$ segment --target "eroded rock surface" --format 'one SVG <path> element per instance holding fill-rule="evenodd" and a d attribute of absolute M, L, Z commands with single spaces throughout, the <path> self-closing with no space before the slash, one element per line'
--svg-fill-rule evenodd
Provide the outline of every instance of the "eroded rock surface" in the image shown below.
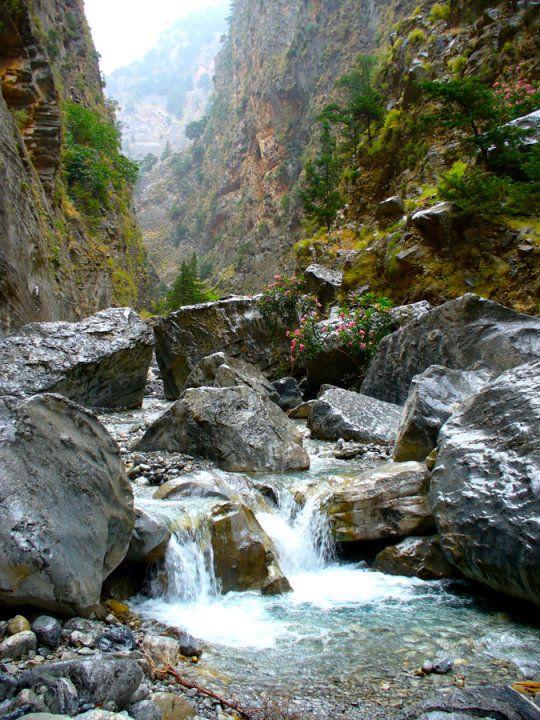
<path fill-rule="evenodd" d="M 342 486 L 338 485 L 325 503 L 323 509 L 329 515 L 332 532 L 338 542 L 367 541 L 392 538 L 401 538 L 411 535 L 419 535 L 427 532 L 434 526 L 434 519 L 428 502 L 430 475 L 425 466 L 415 462 L 406 463 L 388 463 L 360 475 L 356 478 L 345 480 Z"/>
<path fill-rule="evenodd" d="M 369 443 L 374 442 L 384 444 L 391 444 L 395 439 L 402 409 L 396 405 L 380 401 L 362 394 L 337 388 L 330 388 L 322 393 L 313 406 L 308 421 L 308 425 L 313 437 L 324 440 L 334 440 L 343 439 Z"/>
<path fill-rule="evenodd" d="M 222 469 L 234 472 L 262 471 L 266 470 L 281 471 L 303 470 L 309 468 L 309 457 L 303 448 L 301 435 L 294 425 L 272 401 L 244 386 L 237 387 L 188 389 L 172 407 L 152 424 L 135 446 L 136 450 L 146 451 L 161 450 L 172 452 L 185 452 L 214 460 Z"/>
<path fill-rule="evenodd" d="M 47 392 L 62 394 L 72 400 L 88 407 L 118 408 L 141 406 L 153 347 L 152 331 L 133 310 L 126 308 L 109 308 L 78 323 L 59 322 L 35 323 L 24 326 L 15 334 L 0 339 L 0 395 L 24 396 Z"/>
<path fill-rule="evenodd" d="M 451 577 L 456 574 L 455 568 L 446 560 L 440 545 L 439 539 L 437 535 L 426 537 L 408 537 L 397 545 L 389 546 L 380 552 L 376 557 L 372 567 L 384 573 L 409 577 L 418 577 L 425 580 L 439 579 Z"/>
<path fill-rule="evenodd" d="M 390 402 L 402 404 L 406 401 L 409 387 L 414 376 L 423 372 L 433 364 L 463 370 L 484 370 L 496 376 L 511 368 L 524 363 L 535 361 L 540 355 L 540 319 L 518 313 L 499 304 L 470 293 L 433 309 L 382 340 L 377 354 L 370 365 L 362 389 L 362 393 Z"/>
<path fill-rule="evenodd" d="M 394 460 L 398 462 L 412 460 L 423 461 L 437 445 L 437 437 L 442 426 L 461 402 L 467 397 L 480 391 L 489 381 L 488 373 L 456 370 L 435 365 L 413 378 L 398 429 L 396 443 L 394 450 Z"/>
<path fill-rule="evenodd" d="M 503 592 L 540 604 L 540 362 L 520 366 L 503 374 L 478 394 L 468 399 L 443 427 L 439 437 L 439 451 L 431 488 L 431 500 L 443 549 L 449 560 L 467 576 Z"/>
<path fill-rule="evenodd" d="M 99 601 L 102 582 L 126 556 L 134 521 L 133 498 L 117 446 L 94 415 L 59 395 L 43 394 L 23 401 L 8 397 L 0 398 L 0 602 L 12 605 L 27 604 L 67 613 L 86 612 Z"/>

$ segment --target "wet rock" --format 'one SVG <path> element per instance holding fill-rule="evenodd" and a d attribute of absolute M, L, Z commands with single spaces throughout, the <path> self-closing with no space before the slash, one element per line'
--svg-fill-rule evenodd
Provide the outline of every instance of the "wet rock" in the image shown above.
<path fill-rule="evenodd" d="M 151 699 L 156 706 L 161 710 L 163 720 L 188 720 L 196 715 L 196 709 L 186 700 L 182 697 L 172 693 L 159 692 L 153 694 Z"/>
<path fill-rule="evenodd" d="M 74 684 L 69 679 L 61 677 L 62 678 L 52 678 L 42 683 L 47 686 L 43 696 L 45 704 L 50 711 L 56 714 L 63 714 L 72 716 L 77 714 L 79 706 L 79 699 L 77 690 Z"/>
<path fill-rule="evenodd" d="M 381 551 L 376 557 L 373 564 L 373 569 L 389 574 L 410 577 L 417 577 L 426 580 L 449 578 L 456 574 L 455 568 L 448 563 L 441 549 L 438 536 L 428 537 L 408 537 L 397 545 L 390 546 Z"/>
<path fill-rule="evenodd" d="M 500 591 L 540 604 L 540 496 L 538 486 L 540 475 L 540 362 L 520 366 L 503 374 L 478 394 L 466 400 L 440 431 L 437 463 L 433 472 L 431 500 L 443 549 L 449 560 L 467 576 Z"/>
<path fill-rule="evenodd" d="M 215 574 L 219 581 L 223 593 L 232 591 L 261 590 L 264 586 L 268 594 L 276 594 L 277 590 L 287 591 L 291 588 L 279 567 L 272 543 L 249 508 L 228 503 L 214 510 L 211 517 L 212 531 L 212 544 Z"/>
<path fill-rule="evenodd" d="M 303 397 L 301 389 L 296 379 L 290 377 L 286 377 L 273 382 L 272 384 L 279 396 L 278 403 L 279 407 L 284 411 L 296 409 L 303 401 Z"/>
<path fill-rule="evenodd" d="M 340 291 L 343 279 L 343 272 L 330 269 L 315 263 L 313 263 L 306 268 L 304 275 L 307 292 L 316 295 L 319 302 L 324 306 L 334 303 Z"/>
<path fill-rule="evenodd" d="M 437 437 L 442 426 L 461 402 L 467 397 L 480 391 L 489 381 L 488 373 L 455 370 L 435 364 L 419 375 L 413 378 L 400 421 L 394 452 L 394 460 L 398 462 L 412 460 L 423 461 L 437 445 Z"/>
<path fill-rule="evenodd" d="M 186 657 L 200 657 L 203 652 L 203 647 L 202 643 L 190 634 L 172 627 L 167 629 L 167 634 L 175 638 L 179 644 L 181 654 Z"/>
<path fill-rule="evenodd" d="M 180 645 L 178 640 L 170 637 L 150 634 L 145 636 L 142 641 L 141 646 L 144 652 L 148 654 L 156 666 L 165 666 L 169 665 L 175 667 L 179 660 L 180 650 Z"/>
<path fill-rule="evenodd" d="M 28 689 L 23 689 L 18 695 L 13 702 L 10 708 L 10 713 L 13 717 L 13 714 L 20 710 L 24 711 L 23 715 L 30 712 L 48 712 L 49 709 L 42 699 L 32 690 Z"/>
<path fill-rule="evenodd" d="M 46 392 L 57 393 L 88 407 L 136 407 L 142 404 L 147 374 L 152 355 L 153 339 L 151 330 L 132 309 L 125 308 L 111 308 L 77 323 L 60 322 L 46 323 L 33 323 L 22 328 L 15 334 L 0 339 L 0 395 L 28 396 Z"/>
<path fill-rule="evenodd" d="M 98 649 L 104 652 L 124 652 L 134 650 L 137 646 L 137 642 L 133 633 L 127 626 L 111 626 L 98 636 L 95 644 Z"/>
<path fill-rule="evenodd" d="M 379 399 L 400 404 L 405 403 L 413 377 L 423 372 L 433 364 L 463 370 L 483 370 L 494 376 L 518 365 L 536 360 L 540 355 L 540 319 L 518 313 L 503 306 L 472 294 L 468 294 L 433 309 L 382 340 L 377 353 L 370 365 L 361 392 Z"/>
<path fill-rule="evenodd" d="M 240 359 L 228 357 L 225 353 L 220 352 L 201 359 L 188 377 L 182 390 L 201 387 L 228 387 L 240 385 L 246 385 L 255 392 L 268 396 L 274 402 L 278 402 L 278 395 L 272 384 L 262 373 L 259 368 Z"/>
<path fill-rule="evenodd" d="M 154 499 L 163 499 L 198 498 L 214 498 L 222 500 L 230 500 L 232 490 L 216 473 L 208 472 L 194 474 L 191 478 L 175 478 L 164 483 L 153 495 Z"/>
<path fill-rule="evenodd" d="M 44 646 L 52 650 L 56 649 L 59 645 L 62 633 L 62 627 L 59 621 L 52 617 L 41 615 L 32 623 L 32 631 L 36 634 L 37 640 L 39 646 Z"/>
<path fill-rule="evenodd" d="M 129 715 L 136 720 L 163 720 L 163 711 L 156 703 L 150 700 L 144 700 L 129 707 Z"/>
<path fill-rule="evenodd" d="M 140 685 L 143 678 L 143 673 L 136 661 L 127 659 L 111 658 L 104 656 L 94 658 L 70 660 L 42 664 L 39 668 L 24 671 L 20 676 L 20 683 L 22 687 L 35 687 L 40 684 L 47 684 L 51 678 L 65 678 L 71 681 L 77 690 L 80 704 L 88 703 L 102 706 L 108 703 L 113 703 L 120 709 L 124 708 Z"/>
<path fill-rule="evenodd" d="M 434 519 L 430 509 L 428 499 L 430 475 L 425 465 L 413 462 L 406 463 L 388 463 L 366 472 L 353 479 L 347 478 L 334 488 L 330 496 L 323 505 L 323 510 L 330 517 L 331 531 L 338 542 L 364 541 L 397 538 L 426 533 L 434 524 Z"/>
<path fill-rule="evenodd" d="M 45 394 L 22 401 L 0 397 L 0 601 L 6 604 L 26 604 L 69 613 L 86 612 L 99 601 L 102 582 L 121 561 L 127 552 L 134 520 L 132 493 L 115 443 L 94 415 L 60 396 Z"/>
<path fill-rule="evenodd" d="M 189 389 L 170 409 L 150 426 L 142 438 L 136 442 L 134 449 L 143 451 L 164 450 L 175 452 L 185 452 L 214 460 L 222 468 L 231 472 L 303 470 L 309 468 L 309 457 L 302 446 L 302 437 L 294 425 L 274 403 L 244 386 L 237 387 Z"/>
<path fill-rule="evenodd" d="M 442 247 L 450 245 L 452 241 L 461 239 L 460 228 L 455 215 L 452 204 L 448 202 L 441 202 L 434 206 L 424 210 L 420 210 L 413 214 L 411 218 L 411 222 L 419 231 L 427 243 L 433 246 Z"/>
<path fill-rule="evenodd" d="M 135 562 L 144 563 L 156 562 L 164 557 L 171 535 L 171 533 L 166 524 L 160 521 L 148 513 L 144 508 L 136 507 L 135 512 L 136 519 L 127 556 L 128 560 Z"/>
<path fill-rule="evenodd" d="M 7 673 L 0 670 L 0 702 L 4 702 L 2 701 L 13 698 L 17 695 L 19 688 L 19 684 L 17 679 L 11 675 Z"/>
<path fill-rule="evenodd" d="M 31 624 L 24 616 L 18 615 L 9 620 L 7 624 L 7 634 L 12 635 L 22 632 L 31 630 Z"/>
<path fill-rule="evenodd" d="M 0 643 L 0 659 L 9 658 L 14 660 L 22 658 L 26 656 L 31 652 L 35 652 L 37 647 L 37 640 L 35 634 L 30 631 L 23 631 L 10 636 Z"/>
<path fill-rule="evenodd" d="M 324 440 L 336 440 L 340 438 L 367 443 L 374 442 L 382 444 L 391 444 L 395 439 L 402 409 L 398 406 L 379 401 L 371 397 L 338 388 L 332 388 L 323 392 L 314 404 L 308 422 L 312 437 Z"/>
<path fill-rule="evenodd" d="M 216 352 L 223 352 L 230 356 L 254 364 L 264 372 L 269 373 L 276 363 L 273 348 L 274 339 L 271 329 L 264 321 L 258 307 L 256 298 L 234 297 L 225 300 L 193 306 L 184 307 L 165 318 L 160 319 L 154 326 L 156 341 L 156 356 L 164 384 L 165 394 L 168 399 L 177 399 L 190 373 L 201 359 Z"/>
<path fill-rule="evenodd" d="M 399 720 L 460 720 L 497 718 L 497 720 L 538 720 L 539 714 L 534 705 L 513 690 L 507 687 L 491 687 L 487 686 L 463 690 L 453 689 L 450 693 L 446 694 L 441 693 L 433 699 L 422 702 L 407 710 L 399 716 Z"/>
<path fill-rule="evenodd" d="M 291 419 L 308 419 L 311 413 L 313 406 L 316 402 L 316 400 L 311 400 L 304 403 L 287 412 L 288 417 Z"/>

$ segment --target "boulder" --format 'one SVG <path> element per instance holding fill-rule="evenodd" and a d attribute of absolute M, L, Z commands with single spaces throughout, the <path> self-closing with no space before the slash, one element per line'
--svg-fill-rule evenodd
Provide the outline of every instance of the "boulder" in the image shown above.
<path fill-rule="evenodd" d="M 149 427 L 141 439 L 135 443 L 135 450 L 181 452 L 214 460 L 221 468 L 232 472 L 305 470 L 309 467 L 309 457 L 302 446 L 302 437 L 294 425 L 272 401 L 243 385 L 238 387 L 188 389 L 178 401 Z"/>
<path fill-rule="evenodd" d="M 146 634 L 142 641 L 141 646 L 146 655 L 150 658 L 156 666 L 168 666 L 175 667 L 178 662 L 180 654 L 180 645 L 179 641 L 173 638 L 165 636 Z"/>
<path fill-rule="evenodd" d="M 255 392 L 266 395 L 274 402 L 278 402 L 279 396 L 272 384 L 256 366 L 235 358 L 231 358 L 221 352 L 206 357 L 199 361 L 193 371 L 189 374 L 182 391 L 188 388 L 209 387 L 230 387 L 244 384 L 249 387 Z"/>
<path fill-rule="evenodd" d="M 288 417 L 291 419 L 308 419 L 311 413 L 313 407 L 317 400 L 310 400 L 302 404 L 287 412 Z"/>
<path fill-rule="evenodd" d="M 375 210 L 375 215 L 377 219 L 400 219 L 405 213 L 405 206 L 401 197 L 397 196 L 392 196 L 387 198 L 378 204 Z"/>
<path fill-rule="evenodd" d="M 272 384 L 278 396 L 277 402 L 280 408 L 285 411 L 292 410 L 302 404 L 303 400 L 302 391 L 298 382 L 295 378 L 289 377 L 285 377 L 273 382 Z"/>
<path fill-rule="evenodd" d="M 434 365 L 413 378 L 400 421 L 394 452 L 394 462 L 413 460 L 423 461 L 437 445 L 437 437 L 442 426 L 461 402 L 467 397 L 480 391 L 489 382 L 489 377 L 486 373 L 469 371 L 455 370 L 438 365 Z"/>
<path fill-rule="evenodd" d="M 36 618 L 32 625 L 32 631 L 36 634 L 38 645 L 46 647 L 53 650 L 57 648 L 60 643 L 62 632 L 62 627 L 59 621 L 52 617 L 43 615 Z"/>
<path fill-rule="evenodd" d="M 113 408 L 141 406 L 154 343 L 151 329 L 130 308 L 110 308 L 77 323 L 62 322 L 34 323 L 24 326 L 14 334 L 0 339 L 0 395 L 27 396 L 47 392 L 60 394 L 87 407 Z"/>
<path fill-rule="evenodd" d="M 405 404 L 412 378 L 434 365 L 464 370 L 483 370 L 494 376 L 523 363 L 534 362 L 540 355 L 540 319 L 518 313 L 497 303 L 479 297 L 473 294 L 468 294 L 436 307 L 382 340 L 377 353 L 371 363 L 361 389 L 362 393 L 390 402 Z"/>
<path fill-rule="evenodd" d="M 160 692 L 154 693 L 151 697 L 152 702 L 161 710 L 163 720 L 188 720 L 197 714 L 196 709 L 183 697 L 177 694 L 171 693 Z"/>
<path fill-rule="evenodd" d="M 7 634 L 12 635 L 22 632 L 31 630 L 31 624 L 24 616 L 18 615 L 9 620 L 7 623 Z"/>
<path fill-rule="evenodd" d="M 343 280 L 343 272 L 330 269 L 315 263 L 313 263 L 304 271 L 304 275 L 307 292 L 316 295 L 319 302 L 324 306 L 334 303 L 338 296 Z"/>
<path fill-rule="evenodd" d="M 165 523 L 160 521 L 150 514 L 143 507 L 135 507 L 135 523 L 127 556 L 128 560 L 140 563 L 149 563 L 156 562 L 164 556 L 171 535 L 170 531 Z"/>
<path fill-rule="evenodd" d="M 438 536 L 425 537 L 409 537 L 396 545 L 388 546 L 377 555 L 372 566 L 376 570 L 389 574 L 410 577 L 418 577 L 424 580 L 430 580 L 448 578 L 456 574 L 455 568 L 448 563 L 442 551 Z"/>
<path fill-rule="evenodd" d="M 431 310 L 433 307 L 428 301 L 421 301 L 396 307 L 391 309 L 389 314 L 397 327 L 402 327 L 408 323 L 421 317 L 427 312 Z"/>
<path fill-rule="evenodd" d="M 430 475 L 425 465 L 413 462 L 407 463 L 387 463 L 361 474 L 353 479 L 347 478 L 336 486 L 323 505 L 323 511 L 329 516 L 332 533 L 338 542 L 367 541 L 386 539 L 398 539 L 412 535 L 426 534 L 434 525 L 434 519 L 428 502 Z"/>
<path fill-rule="evenodd" d="M 401 414 L 402 408 L 396 405 L 378 400 L 358 393 L 337 388 L 331 388 L 324 391 L 313 405 L 308 421 L 308 426 L 311 431 L 312 437 L 324 440 L 334 441 L 340 439 L 369 443 L 392 444 L 395 439 Z"/>
<path fill-rule="evenodd" d="M 31 631 L 23 631 L 10 636 L 0 643 L 0 660 L 5 658 L 18 659 L 25 657 L 32 651 L 36 651 L 37 645 L 36 635 Z"/>
<path fill-rule="evenodd" d="M 478 394 L 468 399 L 443 427 L 439 436 L 439 450 L 431 487 L 431 499 L 443 550 L 448 558 L 464 575 L 500 591 L 540 604 L 540 361 L 508 370 Z"/>
<path fill-rule="evenodd" d="M 493 718 L 500 720 L 539 720 L 540 714 L 538 707 L 515 691 L 508 687 L 495 687 L 485 686 L 463 690 L 458 690 L 454 687 L 450 693 L 440 693 L 432 699 L 420 703 L 400 714 L 398 720 L 470 720 L 487 720 Z"/>
<path fill-rule="evenodd" d="M 45 663 L 34 669 L 23 671 L 19 677 L 21 687 L 33 688 L 43 684 L 48 685 L 51 678 L 65 678 L 71 681 L 77 690 L 80 704 L 104 705 L 108 703 L 114 703 L 119 710 L 126 707 L 130 699 L 143 681 L 143 672 L 136 661 L 129 659 L 123 659 L 104 656 L 97 656 L 89 659 L 79 659 Z"/>
<path fill-rule="evenodd" d="M 438 247 L 449 246 L 453 240 L 460 239 L 460 234 L 457 221 L 452 204 L 448 202 L 441 202 L 434 206 L 414 213 L 411 218 L 412 224 L 420 233 L 428 244 Z"/>
<path fill-rule="evenodd" d="M 0 399 L 0 602 L 10 605 L 30 605 L 70 614 L 87 612 L 99 601 L 102 582 L 126 556 L 134 521 L 133 496 L 116 444 L 93 414 L 58 395 L 44 394 L 24 400 L 5 397 Z"/>
<path fill-rule="evenodd" d="M 163 720 L 163 712 L 152 700 L 145 700 L 129 706 L 129 715 L 136 720 Z"/>
<path fill-rule="evenodd" d="M 245 506 L 228 503 L 215 509 L 211 517 L 211 540 L 215 573 L 223 593 L 234 591 L 259 590 L 264 594 L 276 594 L 292 590 L 290 585 L 281 572 L 271 540 L 261 527 L 252 511 Z"/>
<path fill-rule="evenodd" d="M 245 297 L 233 297 L 222 301 L 184 307 L 157 322 L 154 327 L 156 342 L 156 356 L 164 384 L 165 395 L 169 399 L 176 399 L 184 386 L 188 376 L 202 358 L 217 352 L 223 352 L 230 356 L 254 364 L 267 374 L 271 373 L 278 361 L 274 354 L 275 339 L 271 329 L 264 320 L 257 305 L 257 298 Z M 283 337 L 283 350 L 287 347 Z"/>

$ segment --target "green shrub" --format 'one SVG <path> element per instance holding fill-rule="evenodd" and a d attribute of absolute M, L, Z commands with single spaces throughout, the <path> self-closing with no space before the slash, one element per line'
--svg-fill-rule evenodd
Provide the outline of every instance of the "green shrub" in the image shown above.
<path fill-rule="evenodd" d="M 276 275 L 273 282 L 264 289 L 258 302 L 259 308 L 263 317 L 275 335 L 279 328 L 283 329 L 297 325 L 301 316 L 317 308 L 317 301 L 312 297 L 304 294 L 304 277 L 295 275 L 291 277 Z"/>
<path fill-rule="evenodd" d="M 452 59 L 447 63 L 448 67 L 454 76 L 461 77 L 466 67 L 468 62 L 467 58 L 462 55 Z"/>
<path fill-rule="evenodd" d="M 432 7 L 430 13 L 430 20 L 433 22 L 442 21 L 446 21 L 450 18 L 451 12 L 451 8 L 449 4 L 445 3 L 435 3 Z"/>
<path fill-rule="evenodd" d="M 491 219 L 504 213 L 508 202 L 511 188 L 511 181 L 507 178 L 498 177 L 493 173 L 477 168 L 468 169 L 464 162 L 459 161 L 454 164 L 450 170 L 442 175 L 437 186 L 438 194 L 441 199 L 451 201 L 458 216 L 473 218 Z"/>
<path fill-rule="evenodd" d="M 415 45 L 426 44 L 428 39 L 426 34 L 423 30 L 419 29 L 414 29 L 409 33 L 408 37 L 408 41 L 410 45 Z"/>

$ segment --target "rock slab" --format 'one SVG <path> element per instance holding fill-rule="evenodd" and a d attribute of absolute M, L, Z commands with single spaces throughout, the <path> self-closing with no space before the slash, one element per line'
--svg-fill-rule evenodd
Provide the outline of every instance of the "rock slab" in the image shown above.
<path fill-rule="evenodd" d="M 182 452 L 214 460 L 222 469 L 234 472 L 267 471 L 290 471 L 308 469 L 309 457 L 302 446 L 302 437 L 292 421 L 270 400 L 243 385 L 238 387 L 188 389 L 178 401 L 149 427 L 144 435 L 135 445 L 135 450 L 146 451 L 162 450 L 172 452 Z"/>
<path fill-rule="evenodd" d="M 382 340 L 377 353 L 370 365 L 362 387 L 363 393 L 388 402 L 404 404 L 413 378 L 433 365 L 464 370 L 485 370 L 494 377 L 518 365 L 536 361 L 540 355 L 540 319 L 518 313 L 497 303 L 479 297 L 473 294 L 468 294 L 436 307 Z"/>
<path fill-rule="evenodd" d="M 64 613 L 85 613 L 99 601 L 102 582 L 116 568 L 126 555 L 134 522 L 133 496 L 116 444 L 93 414 L 58 395 L 44 394 L 23 401 L 13 398 L 0 398 L 0 602 L 11 605 L 26 604 Z"/>
<path fill-rule="evenodd" d="M 408 537 L 397 545 L 389 546 L 376 555 L 372 568 L 388 574 L 410 577 L 418 577 L 424 580 L 442 579 L 451 577 L 456 574 L 455 568 L 446 560 L 441 548 L 438 536 L 431 536 L 427 537 Z"/>
<path fill-rule="evenodd" d="M 443 549 L 448 559 L 464 574 L 497 590 L 540 604 L 540 362 L 520 366 L 503 374 L 478 394 L 468 399 L 443 427 L 439 437 L 439 452 L 432 479 L 431 500 Z"/>
<path fill-rule="evenodd" d="M 130 308 L 110 308 L 77 323 L 62 322 L 34 323 L 24 326 L 14 334 L 0 339 L 0 395 L 29 396 L 46 392 L 60 394 L 87 407 L 112 408 L 128 408 L 141 406 L 154 343 L 151 329 Z"/>
<path fill-rule="evenodd" d="M 324 440 L 333 441 L 340 439 L 369 443 L 391 444 L 395 439 L 401 415 L 401 407 L 393 404 L 380 401 L 362 394 L 337 388 L 331 388 L 324 391 L 313 405 L 308 421 L 308 426 L 311 431 L 312 437 Z"/>

